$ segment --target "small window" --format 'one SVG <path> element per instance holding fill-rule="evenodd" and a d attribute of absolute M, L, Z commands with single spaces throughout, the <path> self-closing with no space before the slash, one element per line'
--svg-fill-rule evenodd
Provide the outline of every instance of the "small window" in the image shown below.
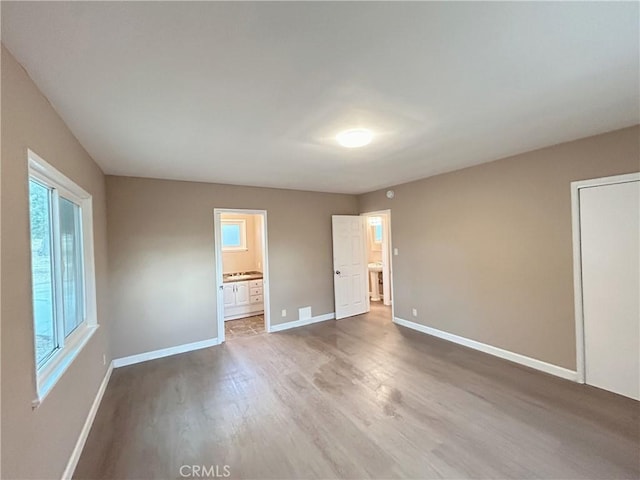
<path fill-rule="evenodd" d="M 246 224 L 245 220 L 221 220 L 222 238 L 222 251 L 246 250 Z"/>
<path fill-rule="evenodd" d="M 29 151 L 29 195 L 32 284 L 35 358 L 37 378 L 37 398 L 33 406 L 39 404 L 71 363 L 96 329 L 95 280 L 93 268 L 92 219 L 91 196 L 81 188 L 33 153 Z"/>
<path fill-rule="evenodd" d="M 381 217 L 369 217 L 368 220 L 371 230 L 371 239 L 374 244 L 381 244 L 383 239 L 383 226 Z"/>
<path fill-rule="evenodd" d="M 374 242 L 377 243 L 381 243 L 382 241 L 382 225 L 380 224 L 374 226 Z"/>

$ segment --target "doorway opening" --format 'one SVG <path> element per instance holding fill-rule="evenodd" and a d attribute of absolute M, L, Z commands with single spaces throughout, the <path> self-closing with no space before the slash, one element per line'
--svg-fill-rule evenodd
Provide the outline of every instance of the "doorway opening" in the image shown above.
<path fill-rule="evenodd" d="M 366 232 L 365 238 L 366 246 L 368 286 L 371 313 L 389 320 L 393 319 L 392 259 L 391 236 L 391 214 L 390 210 L 364 213 Z"/>
<path fill-rule="evenodd" d="M 236 338 L 259 335 L 270 331 L 267 230 L 267 212 L 263 210 L 214 209 L 216 271 L 217 315 L 218 339 L 220 343 Z"/>

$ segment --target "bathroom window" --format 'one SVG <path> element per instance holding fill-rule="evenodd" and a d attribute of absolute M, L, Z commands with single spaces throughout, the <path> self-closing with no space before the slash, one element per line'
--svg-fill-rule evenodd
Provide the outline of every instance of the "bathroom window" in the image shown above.
<path fill-rule="evenodd" d="M 374 244 L 381 244 L 383 239 L 383 228 L 382 221 L 381 217 L 368 217 L 368 221 L 371 231 L 371 239 Z"/>
<path fill-rule="evenodd" d="M 379 224 L 374 226 L 374 242 L 377 243 L 382 243 L 382 226 L 383 225 Z"/>
<path fill-rule="evenodd" d="M 95 279 L 93 261 L 91 196 L 65 176 L 31 152 L 29 152 L 29 197 L 31 264 L 35 362 L 37 378 L 37 398 L 34 402 L 34 406 L 38 405 L 62 375 L 97 328 L 95 300 Z"/>
<path fill-rule="evenodd" d="M 245 220 L 222 220 L 221 224 L 222 232 L 222 251 L 236 251 L 247 250 L 246 243 L 246 224 Z"/>

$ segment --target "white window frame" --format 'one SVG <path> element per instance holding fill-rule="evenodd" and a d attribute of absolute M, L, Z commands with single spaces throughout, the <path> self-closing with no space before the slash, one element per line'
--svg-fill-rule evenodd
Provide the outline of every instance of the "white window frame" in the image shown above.
<path fill-rule="evenodd" d="M 33 402 L 33 408 L 38 407 L 72 363 L 99 327 L 97 319 L 93 226 L 93 212 L 91 195 L 32 151 L 28 149 L 28 182 L 32 179 L 54 190 L 53 203 L 57 203 L 60 196 L 72 201 L 80 207 L 83 255 L 85 316 L 83 320 L 65 339 L 62 313 L 61 288 L 54 288 L 57 329 L 57 343 L 59 347 L 39 368 L 34 357 L 36 380 L 36 398 Z M 57 259 L 53 265 L 60 265 L 60 239 L 55 230 L 57 222 L 54 220 L 51 228 L 54 228 L 53 241 L 53 254 Z M 60 272 L 56 272 L 54 267 L 54 282 L 58 285 Z M 36 341 L 34 321 L 34 347 Z"/>
<path fill-rule="evenodd" d="M 221 230 L 224 225 L 239 225 L 240 229 L 240 246 L 234 247 L 227 247 L 221 243 L 222 248 L 222 252 L 247 251 L 246 221 L 245 219 L 221 219 Z M 223 241 L 221 234 L 221 242 Z"/>

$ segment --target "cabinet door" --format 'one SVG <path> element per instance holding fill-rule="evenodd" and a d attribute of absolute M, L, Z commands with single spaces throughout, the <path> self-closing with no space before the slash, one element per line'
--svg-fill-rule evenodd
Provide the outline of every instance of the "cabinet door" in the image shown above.
<path fill-rule="evenodd" d="M 250 295 L 249 282 L 236 282 L 235 305 L 238 306 L 245 305 L 249 305 L 250 301 Z"/>
<path fill-rule="evenodd" d="M 223 292 L 224 306 L 227 307 L 231 307 L 235 305 L 235 298 L 234 283 L 230 283 L 228 284 L 224 284 Z"/>

